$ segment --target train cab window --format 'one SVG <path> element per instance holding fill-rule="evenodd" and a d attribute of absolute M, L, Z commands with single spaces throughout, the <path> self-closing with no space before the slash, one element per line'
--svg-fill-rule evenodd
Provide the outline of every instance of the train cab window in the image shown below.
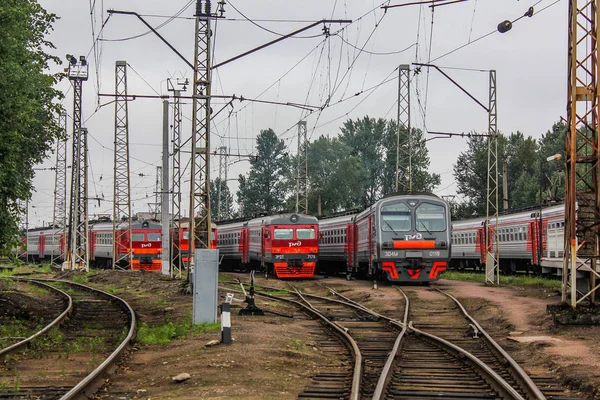
<path fill-rule="evenodd" d="M 183 234 L 183 240 L 188 240 L 189 238 L 189 231 L 184 231 Z"/>
<path fill-rule="evenodd" d="M 423 203 L 418 206 L 415 213 L 416 215 L 416 227 L 418 231 L 432 231 L 441 232 L 446 230 L 446 221 L 445 210 L 443 206 L 427 203 Z"/>
<path fill-rule="evenodd" d="M 383 231 L 397 232 L 399 231 L 403 232 L 410 231 L 412 227 L 411 216 L 411 212 L 408 206 L 402 202 L 394 204 L 383 206 L 381 210 L 382 228 Z"/>
<path fill-rule="evenodd" d="M 161 241 L 161 234 L 159 233 L 148 233 L 147 236 L 149 241 Z"/>
<path fill-rule="evenodd" d="M 293 229 L 274 229 L 274 239 L 293 239 Z"/>
<path fill-rule="evenodd" d="M 315 230 L 312 228 L 300 228 L 296 229 L 296 235 L 297 239 L 314 239 L 315 237 Z"/>
<path fill-rule="evenodd" d="M 132 233 L 131 238 L 132 241 L 143 241 L 145 240 L 145 236 L 143 233 Z"/>

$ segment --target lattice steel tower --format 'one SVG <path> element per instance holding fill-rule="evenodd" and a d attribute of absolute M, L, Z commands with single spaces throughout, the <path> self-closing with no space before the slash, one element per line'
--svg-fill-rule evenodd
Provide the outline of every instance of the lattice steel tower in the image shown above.
<path fill-rule="evenodd" d="M 112 263 L 113 269 L 125 263 L 130 269 L 132 265 L 132 255 L 130 243 L 131 233 L 130 175 L 129 156 L 128 102 L 127 97 L 127 61 L 115 61 L 115 126 L 114 149 L 114 187 L 113 196 L 114 200 L 113 211 L 113 259 Z"/>
<path fill-rule="evenodd" d="M 154 195 L 154 203 L 150 203 L 155 207 L 153 209 L 151 208 L 150 212 L 154 214 L 153 220 L 159 220 L 158 216 L 161 215 L 162 207 L 162 197 L 161 195 L 163 190 L 162 181 L 162 166 L 156 166 L 156 177 Z"/>
<path fill-rule="evenodd" d="M 87 203 L 87 129 L 81 127 L 82 93 L 82 82 L 88 80 L 88 65 L 84 56 L 80 56 L 79 60 L 68 54 L 69 66 L 67 70 L 68 76 L 73 85 L 74 99 L 73 124 L 73 146 L 70 213 L 67 262 L 63 266 L 72 269 L 80 269 L 89 270 L 88 226 Z"/>
<path fill-rule="evenodd" d="M 223 217 L 223 209 L 228 210 L 228 208 L 222 206 L 222 198 L 223 186 L 227 185 L 228 159 L 228 149 L 225 145 L 219 148 L 220 155 L 219 160 L 219 185 L 217 189 L 218 192 L 217 197 L 217 205 L 218 209 L 217 214 L 217 219 L 222 221 Z"/>
<path fill-rule="evenodd" d="M 189 226 L 190 232 L 189 251 L 190 267 L 187 271 L 192 271 L 194 267 L 194 251 L 196 247 L 203 248 L 209 248 L 210 229 L 211 224 L 210 209 L 210 126 L 211 64 L 211 19 L 216 17 L 211 11 L 211 1 L 204 0 L 204 11 L 202 5 L 202 0 L 197 0 L 195 16 L 195 41 L 192 120 L 192 146 L 190 168 L 190 217 Z"/>
<path fill-rule="evenodd" d="M 407 192 L 412 192 L 412 148 L 410 117 L 410 65 L 399 65 L 399 72 L 398 98 L 397 121 L 397 146 L 395 190 L 397 193 L 400 188 L 400 180 L 403 181 L 403 189 Z"/>
<path fill-rule="evenodd" d="M 51 263 L 54 264 L 59 260 L 66 260 L 66 254 L 67 220 L 66 202 L 67 168 L 67 114 L 64 113 L 59 116 L 59 123 L 63 132 L 64 138 L 57 140 L 56 155 L 55 187 L 54 196 L 53 225 L 57 233 L 59 233 L 58 252 L 54 252 L 57 246 L 52 246 Z"/>
<path fill-rule="evenodd" d="M 563 303 L 570 297 L 570 305 L 574 308 L 585 299 L 595 303 L 595 292 L 600 286 L 597 282 L 598 273 L 600 220 L 600 196 L 599 192 L 600 162 L 598 135 L 599 96 L 598 85 L 598 7 L 597 0 L 569 0 L 569 29 L 567 131 L 565 140 L 566 160 L 565 233 L 562 296 Z"/>
<path fill-rule="evenodd" d="M 496 83 L 496 70 L 489 70 L 489 96 L 488 119 L 488 172 L 487 181 L 485 238 L 486 248 L 486 283 L 494 283 L 499 284 L 499 255 L 498 238 L 496 232 L 498 225 L 498 202 L 499 198 L 498 183 L 498 143 L 497 120 Z M 490 221 L 494 220 L 494 228 L 490 228 Z"/>
<path fill-rule="evenodd" d="M 174 112 L 173 125 L 172 150 L 172 207 L 172 226 L 177 228 L 175 235 L 179 235 L 182 215 L 181 210 L 181 178 L 182 176 L 181 163 L 181 102 L 180 98 L 181 92 L 172 86 L 167 89 L 174 92 L 173 101 Z M 180 278 L 182 274 L 182 262 L 180 257 L 175 258 L 179 252 L 178 244 L 180 240 L 171 240 L 171 247 L 170 257 L 171 267 L 171 275 Z M 171 84 L 170 79 L 167 84 Z"/>
<path fill-rule="evenodd" d="M 298 136 L 297 169 L 296 202 L 296 212 L 304 213 L 308 213 L 308 171 L 307 152 L 308 148 L 307 133 L 307 126 L 306 121 L 298 121 Z"/>

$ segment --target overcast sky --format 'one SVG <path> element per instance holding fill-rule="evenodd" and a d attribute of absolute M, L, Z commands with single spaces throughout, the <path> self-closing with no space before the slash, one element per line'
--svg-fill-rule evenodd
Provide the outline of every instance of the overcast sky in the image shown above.
<path fill-rule="evenodd" d="M 538 139 L 562 116 L 566 116 L 567 0 L 472 0 L 433 9 L 424 4 L 384 10 L 379 5 L 405 3 L 409 1 L 309 0 L 300 1 L 236 0 L 225 4 L 225 18 L 213 23 L 214 63 L 219 62 L 321 19 L 351 19 L 351 24 L 327 24 L 332 36 L 325 37 L 321 25 L 218 69 L 213 76 L 213 93 L 321 106 L 331 96 L 331 106 L 313 114 L 297 108 L 236 101 L 230 111 L 217 115 L 211 127 L 211 150 L 227 145 L 231 154 L 249 154 L 254 151 L 255 139 L 261 129 L 273 128 L 294 154 L 297 149 L 297 121 L 306 118 L 310 140 L 322 135 L 336 136 L 344 120 L 365 117 L 396 119 L 398 65 L 430 61 L 439 66 L 471 69 L 447 69 L 447 73 L 487 106 L 489 69 L 497 70 L 498 126 L 502 133 L 518 131 Z M 195 1 L 183 0 L 40 0 L 42 7 L 60 16 L 49 39 L 58 48 L 52 51 L 65 61 L 65 54 L 87 55 L 90 65 L 89 79 L 83 86 L 83 122 L 88 129 L 90 158 L 89 197 L 103 197 L 106 201 L 89 203 L 90 214 L 112 214 L 114 117 L 114 105 L 97 107 L 111 100 L 97 93 L 115 93 L 115 60 L 128 61 L 128 90 L 130 94 L 166 93 L 166 78 L 192 78 L 192 70 L 152 33 L 131 39 L 149 30 L 133 16 L 114 15 L 108 18 L 107 9 L 137 11 L 154 27 L 169 22 L 158 31 L 189 60 L 193 63 Z M 438 73 L 423 71 L 411 80 L 411 125 L 429 131 L 466 132 L 487 130 L 487 113 Z M 133 211 L 145 211 L 154 200 L 155 168 L 161 164 L 162 100 L 138 100 L 129 103 Z M 452 171 L 457 155 L 466 149 L 466 140 L 458 138 L 427 141 L 431 160 L 431 171 L 442 175 L 442 183 L 434 192 L 440 196 L 457 193 Z M 54 171 L 40 170 L 36 175 L 29 226 L 47 224 L 52 220 Z M 231 156 L 228 174 L 230 191 L 237 191 L 237 175 L 248 170 L 249 162 Z M 495 33 L 476 41 L 494 30 L 500 21 L 513 20 L 524 14 L 533 5 L 535 16 L 519 20 L 507 34 Z M 73 94 L 67 79 L 59 87 L 66 95 L 64 103 L 70 118 L 73 108 Z M 191 136 L 191 103 L 184 104 L 183 138 Z M 211 179 L 218 177 L 218 158 L 211 158 Z M 189 184 L 185 182 L 183 208 L 188 210 Z M 40 168 L 54 167 L 53 154 Z M 223 100 L 212 101 L 215 112 L 223 106 Z M 177 19 L 167 21 L 188 6 Z M 72 122 L 69 118 L 68 135 L 72 135 Z M 96 54 L 92 46 L 97 36 Z M 470 42 L 465 48 L 448 53 Z"/>

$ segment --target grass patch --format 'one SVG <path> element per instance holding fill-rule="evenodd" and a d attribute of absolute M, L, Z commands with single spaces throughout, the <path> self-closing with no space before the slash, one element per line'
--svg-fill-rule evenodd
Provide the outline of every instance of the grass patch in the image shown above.
<path fill-rule="evenodd" d="M 168 303 L 166 299 L 160 299 L 153 302 L 153 305 L 159 306 L 163 306 L 168 305 Z"/>
<path fill-rule="evenodd" d="M 229 282 L 233 280 L 230 276 L 219 274 L 218 281 L 221 282 Z"/>
<path fill-rule="evenodd" d="M 561 281 L 554 279 L 550 279 L 542 277 L 516 276 L 504 276 L 500 275 L 500 284 L 503 285 L 528 286 L 540 286 L 546 288 L 561 290 Z M 482 273 L 468 273 L 451 271 L 442 273 L 442 279 L 478 282 L 484 283 L 485 279 L 485 275 Z"/>
<path fill-rule="evenodd" d="M 30 334 L 30 329 L 20 320 L 13 318 L 10 322 L 0 325 L 0 337 L 28 337 Z"/>
<path fill-rule="evenodd" d="M 74 283 L 83 284 L 87 283 L 88 279 L 89 278 L 85 275 L 75 275 L 71 278 Z"/>
<path fill-rule="evenodd" d="M 104 337 L 78 337 L 74 341 L 64 344 L 68 355 L 69 354 L 84 352 L 97 353 L 101 352 L 104 348 Z"/>
<path fill-rule="evenodd" d="M 305 348 L 305 347 L 301 340 L 297 339 L 293 339 L 291 343 L 291 347 L 295 350 L 299 351 L 303 351 Z"/>
<path fill-rule="evenodd" d="M 39 265 L 35 267 L 35 272 L 42 273 L 52 273 L 53 271 L 51 265 L 52 264 L 46 263 L 45 264 Z"/>
<path fill-rule="evenodd" d="M 276 296 L 279 295 L 287 295 L 290 293 L 286 290 L 269 290 L 271 291 L 266 291 L 267 294 Z"/>
<path fill-rule="evenodd" d="M 168 343 L 172 340 L 191 333 L 200 333 L 220 329 L 220 325 L 217 323 L 211 324 L 193 325 L 190 323 L 176 323 L 170 322 L 168 323 L 150 327 L 145 323 L 141 323 L 137 332 L 136 341 L 142 344 L 152 345 L 153 344 L 163 344 Z"/>

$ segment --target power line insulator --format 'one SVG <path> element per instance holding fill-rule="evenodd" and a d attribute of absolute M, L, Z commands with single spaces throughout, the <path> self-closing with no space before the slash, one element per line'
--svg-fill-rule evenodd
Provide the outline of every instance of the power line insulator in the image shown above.
<path fill-rule="evenodd" d="M 497 30 L 501 33 L 505 33 L 512 29 L 512 22 L 508 20 L 506 20 L 498 24 Z"/>

